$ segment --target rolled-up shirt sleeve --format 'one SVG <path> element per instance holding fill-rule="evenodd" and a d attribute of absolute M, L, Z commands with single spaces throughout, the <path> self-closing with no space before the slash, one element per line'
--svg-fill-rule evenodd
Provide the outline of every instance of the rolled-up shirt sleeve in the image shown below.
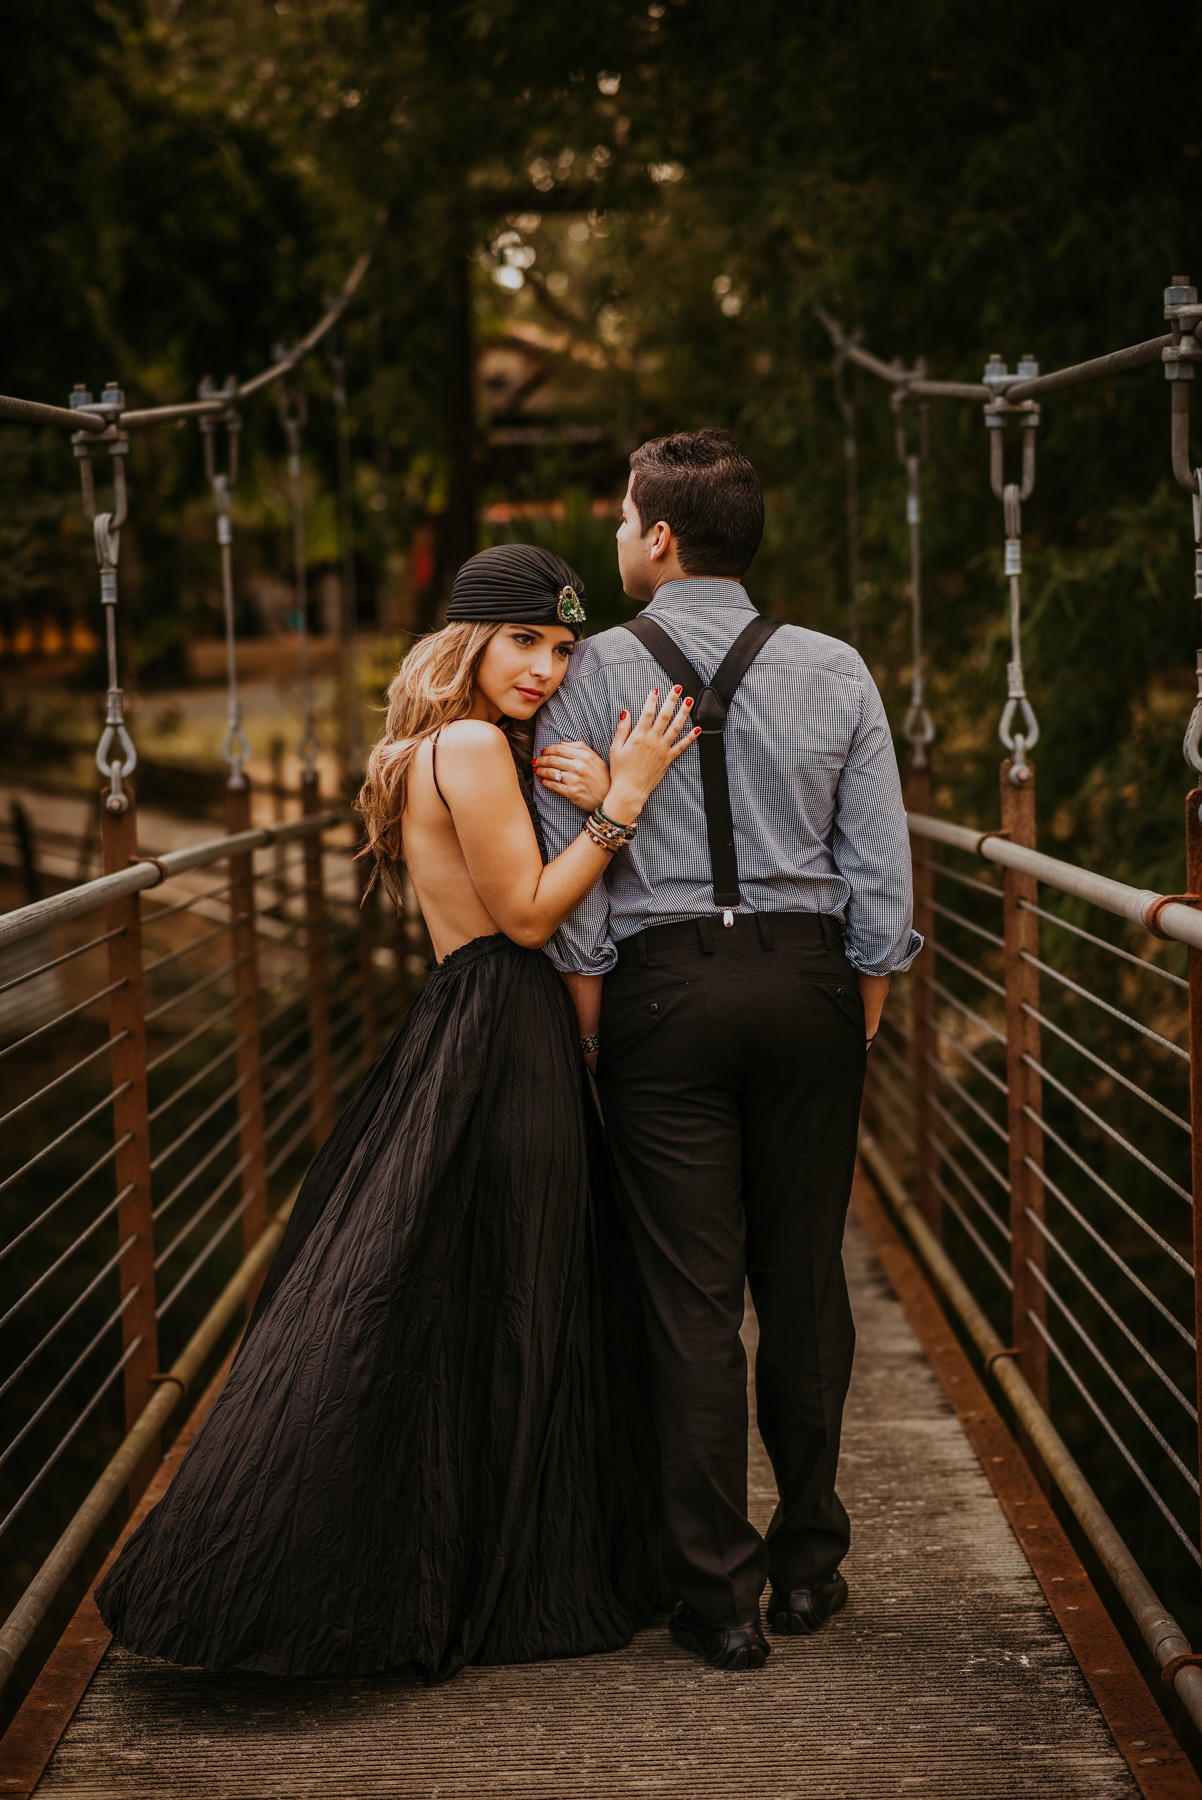
<path fill-rule="evenodd" d="M 882 976 L 907 969 L 922 947 L 923 939 L 913 928 L 913 890 L 910 848 L 902 790 L 893 743 L 881 698 L 868 671 L 861 662 L 862 700 L 860 716 L 839 785 L 831 856 L 852 891 L 845 918 L 845 950 L 854 968 L 868 975 Z"/>
<path fill-rule="evenodd" d="M 559 972 L 604 975 L 617 963 L 617 949 L 611 934 L 608 892 L 604 878 L 598 882 L 545 946 L 545 952 Z M 536 753 L 557 742 L 581 740 L 605 757 L 612 735 L 612 728 L 603 732 L 591 706 L 587 680 L 569 677 L 539 714 L 536 735 Z M 581 810 L 565 798 L 535 782 L 535 796 L 550 858 L 560 854 L 582 831 L 584 816 Z M 587 653 L 584 649 L 576 653 L 583 660 Z"/>

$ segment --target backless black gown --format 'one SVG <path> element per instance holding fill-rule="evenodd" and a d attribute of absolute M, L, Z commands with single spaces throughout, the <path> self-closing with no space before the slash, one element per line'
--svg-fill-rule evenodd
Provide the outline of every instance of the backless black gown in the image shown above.
<path fill-rule="evenodd" d="M 369 1072 L 309 1171 L 225 1387 L 164 1497 L 131 1538 L 96 1595 L 104 1622 L 126 1648 L 184 1665 L 314 1676 L 365 1674 L 413 1662 L 427 1682 L 445 1679 L 467 1663 L 517 1662 L 614 1650 L 651 1616 L 657 1561 L 656 1463 L 644 1412 L 639 1300 L 620 1222 L 612 1209 L 595 1115 L 585 1098 L 569 996 L 545 956 L 499 935 L 473 940 L 444 959 Z"/>

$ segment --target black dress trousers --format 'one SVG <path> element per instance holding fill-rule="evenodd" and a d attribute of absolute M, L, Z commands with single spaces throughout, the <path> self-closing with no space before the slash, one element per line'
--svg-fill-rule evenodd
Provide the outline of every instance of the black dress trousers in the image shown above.
<path fill-rule="evenodd" d="M 841 1420 L 853 1357 L 854 1333 L 841 1255 L 866 1060 L 863 1006 L 837 923 L 817 914 L 714 916 L 650 929 L 624 942 L 603 990 L 598 1080 L 614 1165 L 640 1270 L 651 1348 L 666 1519 L 665 1570 L 682 1599 L 707 1623 L 720 1627 L 754 1618 L 765 1582 L 786 1591 L 829 1577 L 847 1550 L 851 1527 L 835 1487 Z M 761 1329 L 755 1374 L 758 1424 L 775 1472 L 780 1500 L 765 1541 L 747 1520 L 747 1365 L 739 1336 L 747 1278 Z"/>

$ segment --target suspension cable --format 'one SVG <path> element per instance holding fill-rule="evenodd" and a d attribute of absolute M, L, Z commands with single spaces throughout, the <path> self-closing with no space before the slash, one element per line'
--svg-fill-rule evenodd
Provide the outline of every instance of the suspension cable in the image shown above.
<path fill-rule="evenodd" d="M 227 405 L 219 415 L 202 415 L 199 421 L 204 449 L 205 473 L 213 494 L 221 566 L 227 685 L 227 730 L 220 755 L 230 770 L 227 786 L 236 791 L 246 787 L 244 767 L 250 756 L 250 746 L 243 728 L 243 708 L 237 685 L 235 619 L 232 561 L 232 491 L 238 476 L 241 418 L 233 402 L 238 384 L 229 376 L 223 389 L 218 390 L 207 375 L 198 386 L 202 400 L 224 397 Z M 226 469 L 217 470 L 216 433 L 223 426 L 226 433 L 227 448 Z"/>
<path fill-rule="evenodd" d="M 1171 456 L 1173 472 L 1178 484 L 1191 496 L 1194 543 L 1195 603 L 1202 608 L 1202 470 L 1191 466 L 1189 436 L 1189 383 L 1195 379 L 1194 363 L 1202 358 L 1202 347 L 1195 336 L 1202 317 L 1196 288 L 1189 284 L 1187 276 L 1173 276 L 1164 292 L 1164 316 L 1171 324 L 1171 339 L 1161 352 L 1165 376 L 1172 385 L 1171 426 Z M 1202 649 L 1197 650 L 1197 697 L 1184 735 L 1183 752 L 1186 764 L 1202 777 Z"/>
<path fill-rule="evenodd" d="M 307 397 L 303 371 L 293 358 L 293 364 L 278 388 L 279 412 L 288 447 L 288 463 L 293 531 L 293 552 L 296 594 L 295 620 L 298 632 L 299 669 L 302 707 L 302 728 L 297 750 L 305 775 L 311 775 L 322 749 L 315 733 L 305 542 L 303 474 L 301 456 L 302 433 L 307 420 Z M 274 354 L 279 362 L 286 362 L 292 354 L 282 346 L 276 346 Z"/>
<path fill-rule="evenodd" d="M 993 494 L 1003 502 L 1005 542 L 1004 574 L 1009 583 L 1010 659 L 1007 666 L 1008 697 L 999 722 L 998 737 L 1011 756 L 1010 781 L 1017 786 L 1029 779 L 1031 772 L 1026 753 L 1038 743 L 1039 725 L 1026 693 L 1021 651 L 1022 502 L 1029 498 L 1035 485 L 1036 433 L 1040 416 L 1040 405 L 1032 399 L 1014 403 L 1006 397 L 1007 385 L 1015 383 L 1000 356 L 994 354 L 988 361 L 982 380 L 996 396 L 984 406 L 985 423 L 990 432 L 990 475 Z M 1023 429 L 1021 483 L 1005 482 L 1005 427 L 1010 417 L 1017 417 Z M 1039 377 L 1038 363 L 1027 355 L 1018 362 L 1017 375 L 1022 381 Z M 1021 730 L 1014 730 L 1015 718 L 1021 718 Z"/>
<path fill-rule="evenodd" d="M 98 439 L 92 430 L 82 429 L 71 438 L 79 465 L 84 514 L 92 525 L 100 578 L 100 598 L 104 614 L 108 680 L 104 728 L 95 753 L 97 768 L 110 782 L 104 805 L 111 814 L 127 812 L 130 801 L 123 784 L 136 768 L 137 754 L 124 722 L 123 691 L 120 687 L 116 622 L 120 529 L 127 517 L 125 463 L 130 439 L 112 422 Z M 114 499 L 112 512 L 97 512 L 91 454 L 94 443 L 106 443 L 112 460 Z M 105 386 L 100 403 L 110 420 L 116 419 L 124 405 L 124 394 L 115 382 Z M 69 397 L 73 411 L 93 406 L 91 394 L 80 384 Z"/>
<path fill-rule="evenodd" d="M 921 564 L 921 471 L 929 457 L 929 402 L 918 402 L 919 427 L 917 451 L 912 451 L 908 445 L 906 418 L 907 392 L 905 387 L 897 387 L 891 397 L 894 412 L 896 454 L 907 474 L 906 517 L 909 529 L 911 572 L 910 576 L 912 643 L 912 674 L 910 704 L 903 723 L 903 733 L 911 747 L 912 766 L 919 770 L 927 765 L 927 748 L 935 736 L 934 722 L 925 701 L 922 628 Z M 920 378 L 925 377 L 926 363 L 919 359 L 915 372 Z"/>
<path fill-rule="evenodd" d="M 844 450 L 846 481 L 847 573 L 849 613 L 849 640 L 858 652 L 861 646 L 859 511 L 857 413 L 860 394 L 860 369 L 853 364 L 854 374 L 849 392 L 846 376 L 847 353 L 841 340 L 837 346 L 834 365 L 836 396 L 844 421 Z M 861 332 L 851 334 L 853 341 L 858 342 Z"/>
<path fill-rule="evenodd" d="M 356 783 L 362 770 L 362 742 L 356 650 L 358 609 L 354 541 L 354 507 L 346 381 L 345 327 L 341 322 L 330 335 L 330 360 L 338 458 L 340 546 L 342 559 L 341 586 L 341 606 L 342 668 L 346 775 Z"/>

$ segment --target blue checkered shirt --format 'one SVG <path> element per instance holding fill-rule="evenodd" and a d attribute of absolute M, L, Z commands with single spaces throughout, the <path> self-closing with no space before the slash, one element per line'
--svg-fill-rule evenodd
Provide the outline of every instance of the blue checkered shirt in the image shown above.
<path fill-rule="evenodd" d="M 861 972 L 879 976 L 906 968 L 923 944 L 914 929 L 910 852 L 896 756 L 880 696 L 860 655 L 836 639 L 788 624 L 774 634 L 739 684 L 728 713 L 724 735 L 743 912 L 808 912 L 828 915 L 843 925 L 848 959 Z M 616 856 L 606 874 L 550 941 L 547 952 L 560 971 L 602 975 L 615 965 L 618 943 L 647 927 L 715 914 L 699 758 L 686 750 L 646 803 L 633 844 Z M 606 757 L 621 708 L 637 715 L 663 673 L 651 654 L 630 632 L 617 627 L 579 643 L 564 682 L 538 716 L 537 749 L 562 740 L 581 740 Z M 712 679 L 724 655 L 755 611 L 743 587 L 731 581 L 692 577 L 663 585 L 647 613 L 672 637 L 705 682 Z M 555 856 L 580 834 L 582 814 L 569 801 L 535 784 L 549 855 Z"/>

